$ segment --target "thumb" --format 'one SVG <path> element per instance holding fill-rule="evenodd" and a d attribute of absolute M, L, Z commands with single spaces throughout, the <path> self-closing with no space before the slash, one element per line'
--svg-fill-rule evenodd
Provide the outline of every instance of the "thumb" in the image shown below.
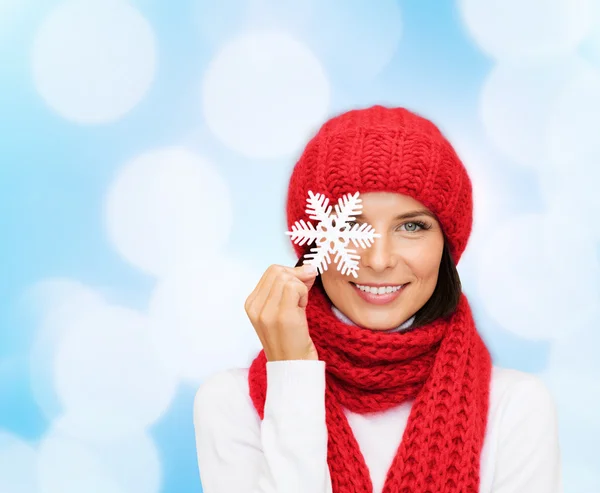
<path fill-rule="evenodd" d="M 316 279 L 318 272 L 317 267 L 313 265 L 309 264 L 305 264 L 294 269 L 295 273 L 299 280 L 301 280 L 307 287 L 309 289 L 312 287 Z"/>
<path fill-rule="evenodd" d="M 310 277 L 305 280 L 303 280 L 304 283 L 308 289 L 310 291 L 316 280 L 317 276 L 317 272 L 315 270 L 315 274 L 310 276 Z"/>
<path fill-rule="evenodd" d="M 299 280 L 304 283 L 309 292 L 316 280 L 318 272 L 317 268 L 314 266 L 309 264 L 305 264 L 305 265 L 295 268 L 296 274 Z M 306 308 L 308 301 L 308 293 L 301 297 L 299 301 L 299 308 Z"/>

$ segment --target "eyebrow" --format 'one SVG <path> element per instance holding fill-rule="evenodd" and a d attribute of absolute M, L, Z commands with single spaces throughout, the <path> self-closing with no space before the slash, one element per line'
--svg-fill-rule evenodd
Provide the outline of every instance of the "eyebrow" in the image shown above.
<path fill-rule="evenodd" d="M 437 221 L 436 216 L 431 212 L 427 210 L 414 210 L 398 215 L 393 218 L 394 221 L 402 220 L 411 219 L 422 216 L 427 216 Z M 357 221 L 364 221 L 366 217 L 362 214 L 355 216 Z"/>

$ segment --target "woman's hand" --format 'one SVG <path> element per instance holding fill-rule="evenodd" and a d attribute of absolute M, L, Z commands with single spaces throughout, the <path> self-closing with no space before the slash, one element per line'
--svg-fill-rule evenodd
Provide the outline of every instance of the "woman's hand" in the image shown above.
<path fill-rule="evenodd" d="M 318 354 L 309 333 L 305 309 L 308 302 L 308 293 L 315 281 L 317 273 L 316 268 L 307 265 L 293 268 L 279 265 L 271 265 L 265 272 L 255 288 L 245 302 L 245 310 L 261 342 L 268 361 L 293 360 L 318 360 Z"/>

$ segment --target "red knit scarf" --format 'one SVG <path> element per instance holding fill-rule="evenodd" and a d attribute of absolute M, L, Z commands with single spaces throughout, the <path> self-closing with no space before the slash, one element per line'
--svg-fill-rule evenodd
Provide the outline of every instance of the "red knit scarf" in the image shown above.
<path fill-rule="evenodd" d="M 337 318 L 331 309 L 331 303 L 320 285 L 315 285 L 309 295 L 307 314 L 310 333 L 321 360 L 326 361 L 326 421 L 328 432 L 328 462 L 334 493 L 372 493 L 372 485 L 367 466 L 342 408 L 361 414 L 384 411 L 415 398 L 402 440 L 387 475 L 383 493 L 424 493 L 479 492 L 480 458 L 487 420 L 491 360 L 489 352 L 477 332 L 467 299 L 462 295 L 457 309 L 451 317 L 403 332 L 378 332 L 347 324 Z M 250 366 L 249 376 L 250 396 L 259 415 L 263 420 L 267 384 L 265 355 L 262 350 Z"/>

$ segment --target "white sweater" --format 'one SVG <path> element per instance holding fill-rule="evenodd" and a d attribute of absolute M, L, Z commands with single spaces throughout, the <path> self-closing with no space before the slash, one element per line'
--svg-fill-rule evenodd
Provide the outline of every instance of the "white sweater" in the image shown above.
<path fill-rule="evenodd" d="M 325 361 L 282 361 L 267 363 L 268 390 L 265 405 L 265 419 L 261 422 L 249 396 L 246 369 L 236 369 L 220 373 L 208 379 L 198 390 L 194 405 L 194 419 L 198 461 L 204 493 L 324 493 L 332 491 L 327 461 L 327 430 L 325 422 Z M 562 493 L 561 469 L 555 404 L 546 387 L 538 377 L 518 371 L 493 366 L 488 423 L 481 458 L 480 493 Z M 385 412 L 368 415 L 345 412 L 369 469 L 374 493 L 380 493 L 388 470 L 399 445 L 413 402 L 407 402 Z"/>
<path fill-rule="evenodd" d="M 199 468 L 204 493 L 331 493 L 332 489 L 327 462 L 327 431 L 325 417 L 325 361 L 281 361 L 267 363 L 267 393 L 262 424 L 249 396 L 248 369 L 237 369 L 218 374 L 207 380 L 197 392 L 194 405 L 194 420 Z M 526 373 L 494 366 L 492 370 L 488 419 L 480 466 L 480 493 L 563 493 L 556 409 L 550 393 L 539 378 Z M 344 411 L 369 469 L 374 493 L 381 493 L 390 466 L 402 439 L 412 405 L 411 401 L 384 412 L 365 415 Z M 339 319 L 349 324 L 355 324 L 333 305 L 332 310 Z M 414 321 L 412 317 L 393 331 L 408 330 Z"/>

